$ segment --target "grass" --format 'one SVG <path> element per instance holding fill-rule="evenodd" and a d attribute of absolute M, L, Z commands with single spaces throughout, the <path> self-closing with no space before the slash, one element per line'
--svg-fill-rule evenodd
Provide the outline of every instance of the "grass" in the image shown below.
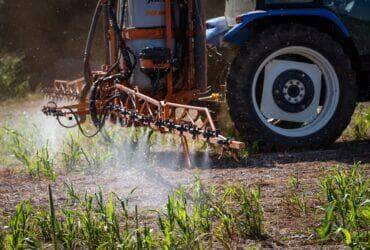
<path fill-rule="evenodd" d="M 324 243 L 330 241 L 336 241 L 341 242 L 352 248 L 361 248 L 365 249 L 370 247 L 370 180 L 363 169 L 361 169 L 360 164 L 356 164 L 349 170 L 338 168 L 333 175 L 329 175 L 324 178 L 321 183 L 321 187 L 325 198 L 324 204 L 321 208 L 325 215 L 316 231 L 320 239 Z"/>
<path fill-rule="evenodd" d="M 67 185 L 67 198 L 64 203 L 57 207 L 55 204 L 52 190 L 49 186 L 49 207 L 36 207 L 26 202 L 21 202 L 7 224 L 7 228 L 2 235 L 2 243 L 5 249 L 60 248 L 69 249 L 83 248 L 92 249 L 152 249 L 158 248 L 169 249 L 200 249 L 216 247 L 223 247 L 227 249 L 234 249 L 241 239 L 263 239 L 263 213 L 260 203 L 260 189 L 240 187 L 221 187 L 217 189 L 205 190 L 199 180 L 188 194 L 182 187 L 169 196 L 164 210 L 158 211 L 140 211 L 138 207 L 130 207 L 127 199 L 122 199 L 113 193 L 105 197 L 102 190 L 92 195 L 86 194 L 79 196 L 71 185 Z M 150 213 L 157 214 L 156 223 L 147 219 Z M 148 218 L 156 218 L 152 216 Z"/>

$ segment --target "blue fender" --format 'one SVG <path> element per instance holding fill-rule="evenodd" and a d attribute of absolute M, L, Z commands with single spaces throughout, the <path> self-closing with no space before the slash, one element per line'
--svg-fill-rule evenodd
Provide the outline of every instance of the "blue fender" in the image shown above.
<path fill-rule="evenodd" d="M 313 8 L 311 9 L 283 9 L 269 10 L 263 11 L 261 10 L 249 12 L 242 16 L 242 22 L 231 29 L 225 34 L 224 39 L 227 42 L 235 44 L 240 46 L 244 44 L 249 38 L 251 33 L 251 29 L 248 29 L 248 25 L 256 21 L 271 17 L 296 16 L 318 17 L 322 17 L 327 19 L 332 22 L 341 30 L 345 37 L 349 37 L 350 33 L 344 24 L 334 13 L 327 9 L 323 8 Z"/>

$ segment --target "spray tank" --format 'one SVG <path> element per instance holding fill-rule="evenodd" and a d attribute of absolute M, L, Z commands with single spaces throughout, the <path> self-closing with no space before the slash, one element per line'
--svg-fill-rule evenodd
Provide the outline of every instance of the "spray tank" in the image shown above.
<path fill-rule="evenodd" d="M 171 42 L 171 48 L 167 48 L 165 36 L 166 20 L 166 4 L 164 0 L 126 0 L 128 1 L 120 0 L 120 5 L 123 11 L 120 13 L 125 13 L 122 21 L 125 41 L 127 46 L 132 50 L 135 57 L 139 60 L 133 72 L 130 82 L 132 86 L 136 86 L 144 90 L 151 89 L 153 94 L 163 85 L 166 76 L 172 66 L 172 60 L 179 56 L 175 53 L 178 42 L 174 37 Z M 174 30 L 178 27 L 179 19 L 179 6 L 176 0 L 172 2 L 172 17 L 173 19 L 171 24 Z"/>

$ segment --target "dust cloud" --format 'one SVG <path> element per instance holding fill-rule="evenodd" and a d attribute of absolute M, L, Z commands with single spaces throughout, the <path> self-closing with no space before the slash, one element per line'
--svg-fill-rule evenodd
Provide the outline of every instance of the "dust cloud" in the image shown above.
<path fill-rule="evenodd" d="M 5 118 L 0 124 L 21 133 L 29 139 L 34 141 L 36 149 L 47 145 L 56 162 L 56 170 L 58 174 L 57 182 L 64 182 L 74 185 L 78 191 L 92 193 L 97 192 L 100 187 L 107 193 L 113 192 L 122 197 L 129 197 L 132 204 L 150 208 L 163 206 L 167 199 L 168 195 L 181 186 L 189 186 L 194 184 L 194 170 L 186 169 L 183 152 L 180 143 L 180 139 L 176 136 L 158 133 L 146 128 L 121 128 L 116 125 L 107 125 L 105 133 L 109 135 L 110 141 L 99 134 L 97 138 L 91 139 L 83 138 L 82 148 L 94 146 L 93 157 L 99 158 L 100 148 L 108 158 L 95 168 L 84 167 L 83 171 L 67 172 L 63 167 L 60 158 L 66 143 L 71 134 L 76 137 L 80 136 L 77 129 L 69 130 L 61 127 L 54 117 L 45 117 L 40 108 L 48 101 L 33 100 L 26 103 L 18 102 L 1 108 L 0 113 Z M 211 149 L 206 145 L 201 145 L 195 141 L 189 141 L 189 148 L 193 168 L 208 169 L 211 165 Z"/>

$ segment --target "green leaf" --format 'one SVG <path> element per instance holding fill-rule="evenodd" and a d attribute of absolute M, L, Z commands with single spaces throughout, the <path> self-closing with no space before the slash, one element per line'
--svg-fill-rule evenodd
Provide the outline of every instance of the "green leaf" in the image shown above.
<path fill-rule="evenodd" d="M 369 207 L 365 207 L 365 208 L 361 210 L 361 213 L 366 220 L 370 220 L 370 207 L 368 206 Z"/>
<path fill-rule="evenodd" d="M 342 233 L 345 238 L 346 245 L 350 245 L 352 244 L 352 240 L 351 233 L 349 232 L 350 231 L 344 228 L 339 228 L 337 231 L 337 233 Z"/>

